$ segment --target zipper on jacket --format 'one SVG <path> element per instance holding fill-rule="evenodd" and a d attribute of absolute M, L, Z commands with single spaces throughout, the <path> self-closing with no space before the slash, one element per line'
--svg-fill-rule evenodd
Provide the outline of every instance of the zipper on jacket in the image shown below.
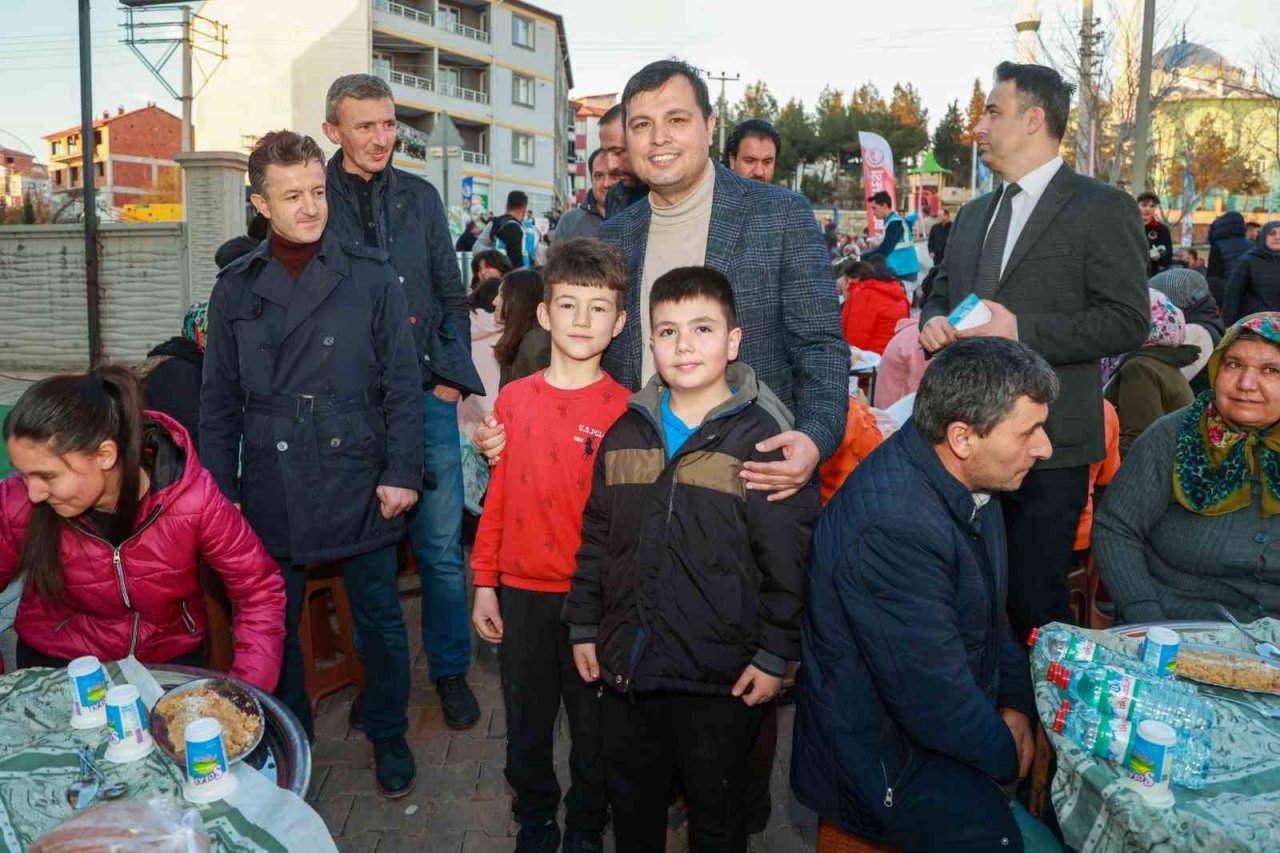
<path fill-rule="evenodd" d="M 885 795 L 883 803 L 886 808 L 892 808 L 894 804 L 894 790 L 902 780 L 911 764 L 912 752 L 910 739 L 906 738 L 907 757 L 902 769 L 894 780 L 892 785 L 889 781 L 882 752 L 879 760 L 885 784 Z M 885 728 L 881 740 L 882 745 L 891 728 L 892 724 L 891 720 L 886 720 Z"/>
<path fill-rule="evenodd" d="M 107 544 L 112 550 L 112 561 L 116 573 L 119 588 L 124 604 L 133 614 L 133 619 L 128 654 L 134 655 L 139 637 L 140 613 L 134 608 L 127 590 L 121 553 L 124 546 L 138 537 L 154 522 L 163 509 L 163 504 L 158 504 L 137 528 L 117 546 L 83 525 L 73 521 L 73 526 L 89 537 Z"/>
<path fill-rule="evenodd" d="M 189 633 L 193 636 L 198 636 L 197 627 L 195 622 L 189 611 L 186 601 L 184 599 L 180 604 L 183 621 Z"/>
<path fill-rule="evenodd" d="M 53 633 L 59 633 L 74 616 L 76 614 L 72 614 L 65 617 L 56 623 L 53 629 Z"/>

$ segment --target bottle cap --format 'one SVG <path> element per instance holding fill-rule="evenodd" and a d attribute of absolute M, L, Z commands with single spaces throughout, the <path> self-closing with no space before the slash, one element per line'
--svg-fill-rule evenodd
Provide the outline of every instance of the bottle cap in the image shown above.
<path fill-rule="evenodd" d="M 1038 641 L 1040 634 L 1040 628 L 1032 628 L 1028 637 L 1027 644 L 1030 647 L 1034 647 Z"/>
<path fill-rule="evenodd" d="M 1170 628 L 1159 626 L 1153 626 L 1147 630 L 1146 638 L 1161 645 L 1178 645 L 1180 642 L 1180 637 L 1178 633 Z"/>
<path fill-rule="evenodd" d="M 1072 705 L 1071 700 L 1064 700 L 1056 713 L 1052 727 L 1054 732 L 1061 733 L 1065 726 L 1065 722 Z"/>

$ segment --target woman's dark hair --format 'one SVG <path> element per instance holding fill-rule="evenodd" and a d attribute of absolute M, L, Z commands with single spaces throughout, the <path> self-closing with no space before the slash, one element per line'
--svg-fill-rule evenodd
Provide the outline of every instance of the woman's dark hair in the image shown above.
<path fill-rule="evenodd" d="M 479 270 L 482 264 L 499 271 L 502 276 L 512 271 L 513 267 L 506 253 L 495 249 L 490 249 L 474 253 L 471 260 L 471 269 L 473 277 L 471 284 L 472 289 L 476 288 L 481 282 L 478 276 Z"/>
<path fill-rule="evenodd" d="M 537 322 L 537 307 L 543 297 L 542 277 L 537 271 L 524 268 L 508 273 L 502 280 L 501 290 L 503 302 L 500 319 L 504 325 L 502 335 L 494 346 L 495 359 L 501 367 L 509 367 L 514 361 L 525 336 Z"/>
<path fill-rule="evenodd" d="M 501 278 L 491 276 L 483 280 L 472 290 L 468 300 L 470 311 L 481 310 L 491 314 L 495 312 L 494 302 L 499 292 L 502 282 Z"/>
<path fill-rule="evenodd" d="M 26 391 L 5 419 L 3 429 L 6 442 L 17 439 L 45 445 L 51 452 L 61 455 L 76 452 L 93 454 L 107 440 L 115 441 L 118 449 L 117 463 L 121 472 L 120 492 L 114 515 L 113 529 L 105 532 L 112 541 L 122 541 L 132 532 L 138 510 L 142 459 L 143 415 L 141 391 L 132 372 L 125 367 L 103 367 L 87 374 L 56 375 L 39 381 Z M 61 519 L 46 502 L 33 507 L 18 570 L 42 598 L 60 603 L 65 598 L 65 580 L 62 574 Z"/>

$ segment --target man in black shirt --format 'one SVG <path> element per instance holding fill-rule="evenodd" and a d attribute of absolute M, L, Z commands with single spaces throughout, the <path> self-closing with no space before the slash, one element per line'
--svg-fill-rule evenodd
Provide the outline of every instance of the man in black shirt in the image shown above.
<path fill-rule="evenodd" d="M 522 224 L 528 207 L 528 196 L 522 191 L 514 190 L 509 193 L 504 214 L 495 217 L 490 226 L 491 239 L 495 247 L 505 250 L 514 268 L 519 269 L 527 264 L 524 254 L 525 231 Z"/>
<path fill-rule="evenodd" d="M 1143 192 L 1136 198 L 1142 216 L 1149 249 L 1149 276 L 1170 268 L 1173 264 L 1173 250 L 1170 231 L 1158 218 L 1157 214 L 1160 206 L 1159 196 L 1152 192 Z"/>
<path fill-rule="evenodd" d="M 930 228 L 927 247 L 935 266 L 940 265 L 943 260 L 952 222 L 949 208 L 943 207 L 940 210 L 939 220 Z"/>

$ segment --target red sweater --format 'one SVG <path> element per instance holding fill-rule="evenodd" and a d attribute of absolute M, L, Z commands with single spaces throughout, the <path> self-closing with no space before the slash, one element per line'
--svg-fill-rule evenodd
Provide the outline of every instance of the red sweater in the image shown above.
<path fill-rule="evenodd" d="M 548 384 L 541 371 L 503 387 L 497 398 L 494 411 L 496 419 L 505 426 L 506 446 L 497 465 L 493 469 L 471 560 L 475 586 L 507 586 L 541 592 L 567 593 L 575 570 L 585 504 L 589 497 L 596 454 L 606 432 L 626 409 L 630 392 L 608 376 L 584 388 L 564 391 Z"/>
<path fill-rule="evenodd" d="M 848 293 L 842 311 L 842 327 L 846 341 L 860 349 L 882 354 L 895 333 L 896 323 L 910 315 L 910 303 L 901 284 L 897 280 L 867 280 L 849 281 Z"/>

